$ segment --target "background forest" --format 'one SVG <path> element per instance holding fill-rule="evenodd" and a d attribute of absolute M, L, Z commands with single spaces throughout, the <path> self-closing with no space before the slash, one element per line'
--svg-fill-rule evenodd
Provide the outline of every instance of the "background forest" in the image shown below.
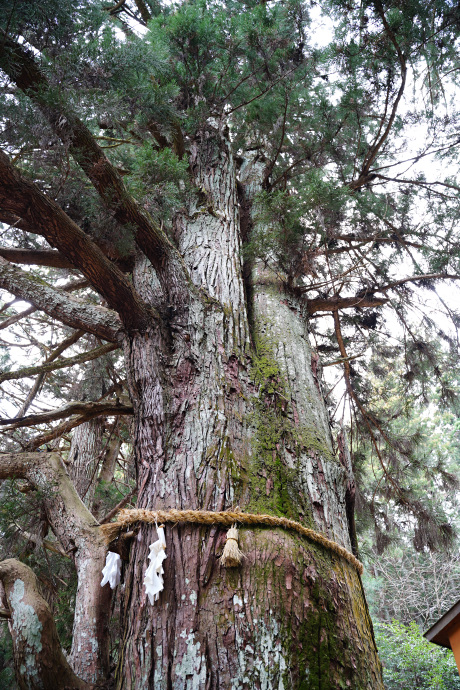
<path fill-rule="evenodd" d="M 451 1 L 296 2 L 163 2 L 151 0 L 116 2 L 0 2 L 0 107 L 2 149 L 23 177 L 55 201 L 127 277 L 140 251 L 134 246 L 132 224 L 121 222 L 109 196 L 89 183 L 65 122 L 80 117 L 135 201 L 172 242 L 178 230 L 172 219 L 189 207 L 206 208 L 206 191 L 192 182 L 187 154 L 197 122 L 223 119 L 244 178 L 243 152 L 263 164 L 263 180 L 255 195 L 252 227 L 243 240 L 244 267 L 268 266 L 294 298 L 303 301 L 308 318 L 316 378 L 327 403 L 334 437 L 345 428 L 356 483 L 350 490 L 350 511 L 356 513 L 357 550 L 365 565 L 365 585 L 388 690 L 460 689 L 460 681 L 452 655 L 425 642 L 420 634 L 460 597 L 459 519 L 460 457 L 459 281 L 460 275 L 459 86 L 460 8 Z M 49 284 L 94 306 L 108 306 L 85 276 L 0 198 L 2 305 L 0 311 L 1 452 L 58 451 L 79 494 L 99 522 L 110 521 L 121 506 L 135 507 L 139 485 L 133 458 L 133 414 L 123 356 L 117 344 L 96 333 L 70 327 L 36 305 Z M 15 557 L 32 567 L 54 615 L 63 649 L 70 652 L 77 577 L 72 559 L 53 534 L 43 505 L 46 496 L 26 479 L 4 479 L 0 488 L 0 559 Z M 252 365 L 254 382 L 283 406 L 284 385 L 262 339 Z M 15 688 L 11 641 L 5 621 L 0 628 L 0 686 Z M 116 664 L 120 633 L 120 592 L 115 593 L 110 634 L 112 664 Z M 32 61 L 40 65 L 39 78 L 33 74 Z M 270 452 L 280 439 L 266 439 Z M 31 73 L 37 82 L 24 86 Z M 286 495 L 278 500 L 281 515 Z"/>

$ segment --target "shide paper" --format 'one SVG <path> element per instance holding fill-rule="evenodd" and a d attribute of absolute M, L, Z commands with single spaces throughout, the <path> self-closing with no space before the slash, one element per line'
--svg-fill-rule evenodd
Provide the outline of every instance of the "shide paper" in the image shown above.
<path fill-rule="evenodd" d="M 157 527 L 158 540 L 150 545 L 150 553 L 148 557 L 150 562 L 145 574 L 144 580 L 144 584 L 146 592 L 152 605 L 159 598 L 159 594 L 164 588 L 163 576 L 164 570 L 162 564 L 166 557 L 165 549 L 166 545 L 165 536 L 163 527 Z"/>

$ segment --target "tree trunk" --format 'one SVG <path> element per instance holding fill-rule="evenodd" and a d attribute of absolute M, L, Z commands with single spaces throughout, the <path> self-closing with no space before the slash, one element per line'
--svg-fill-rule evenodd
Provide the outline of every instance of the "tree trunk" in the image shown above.
<path fill-rule="evenodd" d="M 122 442 L 121 438 L 117 434 L 113 434 L 109 439 L 101 464 L 100 471 L 97 480 L 97 485 L 103 488 L 113 481 L 118 457 Z M 96 497 L 93 501 L 92 506 L 92 513 L 97 518 L 101 517 L 99 514 L 102 502 L 101 498 Z"/>
<path fill-rule="evenodd" d="M 310 350 L 304 308 L 286 293 L 276 276 L 260 270 L 251 289 L 250 325 L 243 284 L 240 239 L 241 228 L 234 163 L 224 136 L 210 125 L 192 145 L 191 167 L 204 198 L 175 221 L 176 240 L 196 287 L 170 316 L 170 329 L 130 337 L 125 344 L 128 379 L 135 412 L 134 437 L 140 507 L 221 510 L 237 505 L 243 510 L 281 515 L 298 519 L 351 550 L 345 498 L 349 478 L 334 449 L 322 392 L 317 358 Z M 146 599 L 143 584 L 149 545 L 156 537 L 154 527 L 143 525 L 133 546 L 125 577 L 122 622 L 124 633 L 117 672 L 117 688 L 129 689 L 185 690 L 338 688 L 383 689 L 381 670 L 360 578 L 353 567 L 330 551 L 282 529 L 244 528 L 240 532 L 244 560 L 241 568 L 225 570 L 218 563 L 226 533 L 215 527 L 189 525 L 166 527 L 165 588 L 153 608 Z M 135 287 L 145 300 L 157 305 L 158 286 L 147 261 L 138 262 L 134 274 Z"/>
<path fill-rule="evenodd" d="M 92 505 L 96 486 L 96 474 L 101 455 L 102 445 L 103 419 L 99 417 L 84 423 L 76 427 L 73 433 L 69 455 L 69 473 L 72 479 L 77 492 L 87 507 Z"/>

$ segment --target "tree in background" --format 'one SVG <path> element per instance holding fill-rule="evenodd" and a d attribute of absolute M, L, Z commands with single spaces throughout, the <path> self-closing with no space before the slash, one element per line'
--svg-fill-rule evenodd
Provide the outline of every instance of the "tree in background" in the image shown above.
<path fill-rule="evenodd" d="M 460 687 L 460 681 L 456 664 L 452 653 L 448 650 L 432 645 L 421 635 L 417 624 L 413 622 L 406 626 L 396 621 L 389 623 L 383 623 L 379 621 L 376 625 L 376 638 L 381 656 L 385 660 L 384 667 L 384 673 L 385 689 L 390 690 L 404 690 L 415 688 L 422 690 L 455 690 Z"/>
<path fill-rule="evenodd" d="M 3 560 L 0 571 L 19 687 L 87 687 L 110 678 L 109 620 L 111 592 L 99 585 L 107 548 L 81 488 L 76 447 L 92 448 L 83 483 L 95 477 L 110 431 L 79 431 L 70 449 L 69 431 L 94 419 L 132 416 L 131 435 L 138 507 L 221 510 L 232 507 L 294 518 L 356 552 L 354 521 L 355 482 L 343 431 L 334 439 L 326 406 L 333 392 L 323 387 L 319 355 L 309 345 L 309 331 L 327 365 L 342 366 L 345 394 L 357 431 L 371 444 L 388 497 L 440 542 L 450 530 L 425 508 L 388 458 L 413 461 L 412 445 L 394 434 L 387 414 L 377 415 L 372 404 L 369 347 L 390 363 L 403 355 L 406 393 L 435 377 L 444 399 L 453 395 L 447 374 L 458 357 L 458 315 L 440 294 L 438 303 L 453 325 L 441 331 L 423 306 L 440 281 L 459 279 L 458 188 L 454 175 L 427 180 L 419 162 L 437 160 L 448 172 L 457 159 L 458 140 L 455 98 L 459 9 L 450 2 L 323 2 L 334 32 L 326 49 L 318 47 L 308 2 L 120 2 L 113 4 L 48 1 L 37 6 L 19 2 L 3 7 L 1 44 L 3 151 L 0 155 L 0 218 L 6 227 L 0 252 L 0 287 L 31 306 L 19 313 L 11 303 L 2 326 L 14 328 L 14 344 L 49 361 L 4 373 L 5 393 L 16 414 L 3 421 L 7 437 L 0 474 L 34 495 L 59 546 L 74 564 L 78 579 L 70 661 L 62 654 L 51 615 L 31 570 L 17 559 Z M 383 687 L 368 610 L 357 570 L 331 552 L 281 530 L 242 529 L 243 567 L 225 572 L 216 561 L 225 540 L 221 530 L 190 525 L 166 529 L 165 589 L 153 610 L 146 599 L 142 581 L 155 528 L 144 525 L 124 549 L 119 635 L 112 650 L 117 688 Z M 56 371 L 119 351 L 123 355 L 98 393 L 71 403 L 69 387 L 60 390 Z M 28 611 L 34 632 L 33 644 L 18 617 L 17 605 Z M 19 378 L 37 376 L 32 390 L 17 391 Z M 70 338 L 74 355 L 61 358 Z M 37 320 L 42 324 L 41 339 L 33 335 Z M 48 410 L 51 392 L 60 409 Z M 68 457 L 76 488 L 64 468 Z M 82 398 L 91 378 L 83 373 Z"/>
<path fill-rule="evenodd" d="M 400 394 L 404 388 L 403 365 L 396 361 L 390 369 L 380 368 L 380 378 L 374 377 L 374 409 L 392 420 L 388 425 L 389 432 L 411 444 L 412 461 L 395 456 L 388 458 L 395 476 L 404 477 L 414 500 L 419 502 L 419 514 L 435 517 L 415 520 L 386 491 L 369 439 L 361 438 L 354 455 L 357 478 L 357 527 L 361 553 L 366 565 L 363 581 L 376 633 L 376 641 L 383 666 L 385 687 L 391 689 L 412 687 L 455 688 L 460 683 L 453 654 L 426 641 L 422 634 L 457 602 L 460 583 L 460 566 L 458 554 L 458 409 L 456 397 L 449 402 L 442 400 L 438 386 L 432 382 L 425 382 L 425 392 L 430 404 L 425 403 L 418 385 L 408 397 Z M 450 388 L 454 392 L 458 385 L 453 372 L 450 376 Z"/>

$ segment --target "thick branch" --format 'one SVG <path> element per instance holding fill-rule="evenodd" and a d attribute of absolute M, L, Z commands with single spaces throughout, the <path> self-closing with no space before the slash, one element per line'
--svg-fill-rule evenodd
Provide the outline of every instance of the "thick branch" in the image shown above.
<path fill-rule="evenodd" d="M 389 301 L 385 298 L 369 297 L 345 297 L 335 296 L 331 298 L 319 298 L 308 300 L 307 305 L 308 313 L 311 315 L 317 312 L 331 312 L 342 309 L 355 308 L 378 307 L 383 305 Z"/>
<path fill-rule="evenodd" d="M 151 16 L 146 4 L 145 4 L 144 0 L 135 0 L 135 3 L 144 22 L 146 23 L 151 20 Z"/>
<path fill-rule="evenodd" d="M 36 577 L 30 568 L 16 559 L 8 559 L 0 563 L 0 578 L 4 587 L 7 601 L 11 614 L 11 621 L 9 627 L 13 642 L 15 668 L 19 688 L 30 690 L 41 690 L 46 687 L 58 690 L 83 690 L 90 687 L 75 675 L 62 652 L 54 620 L 48 605 L 40 594 Z"/>
<path fill-rule="evenodd" d="M 28 316 L 37 311 L 37 307 L 29 307 L 29 308 L 4 320 L 4 321 L 0 323 L 0 330 L 4 329 Z M 69 284 L 60 288 L 62 291 L 69 292 L 86 287 L 88 287 L 88 282 L 85 280 L 80 280 Z"/>
<path fill-rule="evenodd" d="M 166 292 L 170 293 L 177 283 L 184 283 L 185 269 L 177 251 L 161 228 L 143 212 L 127 191 L 120 174 L 107 158 L 86 125 L 63 104 L 61 94 L 52 93 L 50 85 L 36 63 L 34 56 L 22 46 L 5 36 L 2 39 L 2 51 L 0 55 L 0 66 L 10 78 L 40 109 L 49 122 L 53 130 L 68 148 L 73 157 L 91 181 L 106 206 L 118 222 L 129 227 L 134 233 L 137 244 L 147 256 L 156 270 Z M 171 264 L 174 264 L 174 270 L 170 272 Z"/>
<path fill-rule="evenodd" d="M 35 450 L 55 439 L 61 437 L 68 432 L 95 417 L 93 415 L 87 414 L 89 415 L 82 414 L 84 415 L 71 417 L 71 418 L 54 427 L 50 430 L 31 439 L 26 446 L 27 450 Z"/>
<path fill-rule="evenodd" d="M 61 408 L 44 413 L 31 415 L 25 417 L 12 419 L 0 419 L 0 426 L 8 425 L 6 429 L 13 429 L 21 427 L 37 425 L 66 418 L 76 414 L 84 416 L 86 421 L 97 416 L 122 415 L 133 415 L 133 408 L 129 405 L 124 405 L 117 401 L 107 402 L 73 402 L 66 405 Z"/>
<path fill-rule="evenodd" d="M 12 248 L 8 247 L 0 247 L 0 256 L 13 263 L 49 267 L 54 268 L 73 269 L 77 268 L 62 254 L 59 251 L 43 249 L 37 250 Z M 126 272 L 132 271 L 133 265 L 133 261 L 129 256 L 125 258 L 121 258 L 115 247 L 104 246 L 102 241 L 93 241 L 100 248 L 121 271 Z M 33 228 L 23 221 L 19 227 L 24 230 L 36 234 L 40 234 Z"/>
<path fill-rule="evenodd" d="M 0 151 L 0 207 L 8 212 L 14 213 L 24 218 L 74 265 L 78 267 L 95 288 L 120 315 L 127 329 L 143 329 L 147 322 L 146 309 L 124 275 L 103 253 L 97 246 L 52 199 L 43 194 L 33 183 L 25 179 L 21 174 L 10 162 L 6 154 Z"/>
<path fill-rule="evenodd" d="M 100 588 L 100 574 L 105 561 L 106 547 L 101 533 L 93 516 L 78 495 L 58 454 L 54 453 L 38 452 L 35 453 L 13 453 L 0 455 L 0 479 L 11 477 L 23 477 L 42 492 L 45 511 L 53 531 L 59 540 L 65 552 L 71 555 L 77 569 L 78 577 L 74 625 L 74 641 L 79 640 L 78 656 L 73 655 L 74 668 L 86 680 L 101 686 L 109 671 L 108 625 L 110 614 L 111 587 Z M 59 684 L 45 684 L 40 688 L 62 688 Z"/>
<path fill-rule="evenodd" d="M 59 252 L 52 250 L 35 250 L 0 247 L 0 256 L 6 259 L 10 262 L 29 265 L 43 266 L 57 268 L 76 268 L 71 262 Z"/>
<path fill-rule="evenodd" d="M 88 352 L 78 354 L 73 357 L 62 359 L 56 362 L 51 362 L 32 367 L 28 367 L 15 371 L 0 374 L 0 383 L 4 381 L 28 377 L 49 372 L 87 362 L 96 359 L 101 356 L 117 349 L 118 345 L 111 343 L 94 349 Z"/>
<path fill-rule="evenodd" d="M 24 272 L 0 257 L 0 287 L 20 298 L 32 304 L 52 317 L 72 327 L 92 333 L 106 340 L 116 342 L 121 330 L 121 323 L 116 313 L 103 307 L 92 305 L 77 298 L 71 297 L 61 290 L 52 288 L 43 280 Z"/>

